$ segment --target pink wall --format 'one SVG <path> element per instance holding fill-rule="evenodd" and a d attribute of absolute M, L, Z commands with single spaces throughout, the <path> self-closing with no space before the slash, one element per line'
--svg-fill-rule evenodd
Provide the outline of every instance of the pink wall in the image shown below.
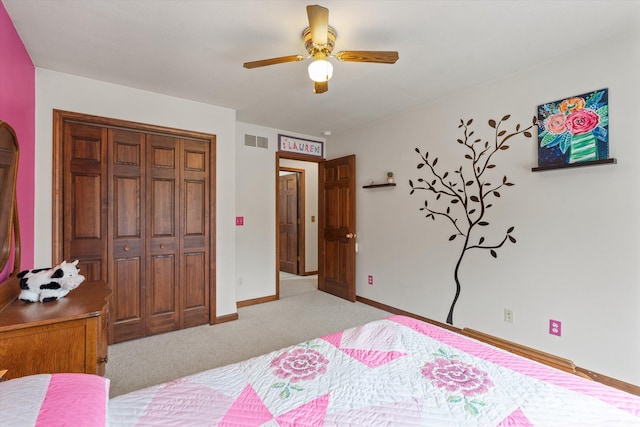
<path fill-rule="evenodd" d="M 0 0 L 0 69 L 0 119 L 10 124 L 16 132 L 20 148 L 17 190 L 18 207 L 21 239 L 21 268 L 32 268 L 34 261 L 34 194 L 35 124 L 35 68 L 4 6 Z M 0 279 L 5 279 L 10 271 L 6 269 L 0 273 Z"/>

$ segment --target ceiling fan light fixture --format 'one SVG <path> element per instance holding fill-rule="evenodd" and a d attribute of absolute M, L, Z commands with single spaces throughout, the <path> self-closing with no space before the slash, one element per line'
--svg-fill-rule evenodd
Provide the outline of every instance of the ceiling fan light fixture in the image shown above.
<path fill-rule="evenodd" d="M 332 77 L 333 73 L 333 65 L 328 61 L 324 59 L 316 59 L 309 65 L 308 70 L 309 75 L 310 79 L 316 82 L 320 83 L 328 81 Z"/>

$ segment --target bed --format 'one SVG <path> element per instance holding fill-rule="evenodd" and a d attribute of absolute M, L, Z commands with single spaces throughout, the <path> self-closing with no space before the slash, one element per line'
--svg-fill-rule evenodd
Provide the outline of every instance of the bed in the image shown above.
<path fill-rule="evenodd" d="M 107 402 L 109 380 L 94 375 L 78 374 L 35 375 L 0 383 L 0 425 L 63 425 L 48 422 L 64 418 L 61 412 L 68 408 L 84 421 L 80 424 L 71 422 L 65 425 L 157 426 L 166 425 L 270 426 L 373 425 L 406 426 L 640 426 L 640 397 L 542 364 L 437 326 L 404 316 L 392 316 L 231 365 L 206 371 L 113 398 Z M 85 406 L 93 408 L 95 413 L 87 414 Z"/>

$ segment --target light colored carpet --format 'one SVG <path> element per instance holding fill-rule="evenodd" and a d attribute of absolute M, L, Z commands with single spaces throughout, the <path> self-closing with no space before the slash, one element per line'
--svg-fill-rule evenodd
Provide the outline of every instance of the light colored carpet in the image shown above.
<path fill-rule="evenodd" d="M 317 290 L 317 276 L 301 277 L 282 277 L 280 284 L 280 300 L 238 309 L 239 320 L 211 326 L 206 325 L 125 342 L 109 346 L 109 359 L 105 376 L 111 380 L 111 397 L 194 373 L 240 361 L 338 331 L 390 316 L 392 314 L 358 302 L 352 303 Z"/>

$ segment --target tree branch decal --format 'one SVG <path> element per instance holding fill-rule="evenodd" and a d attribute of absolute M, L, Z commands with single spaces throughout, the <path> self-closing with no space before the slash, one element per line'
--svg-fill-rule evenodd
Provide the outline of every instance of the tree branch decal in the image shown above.
<path fill-rule="evenodd" d="M 515 136 L 522 135 L 527 138 L 532 138 L 531 129 L 537 125 L 537 120 L 534 115 L 531 125 L 525 128 L 518 123 L 511 132 L 501 128 L 511 115 L 506 115 L 498 121 L 489 120 L 488 124 L 494 131 L 492 142 L 484 141 L 480 138 L 473 138 L 475 133 L 471 128 L 473 118 L 466 121 L 461 119 L 458 128 L 463 130 L 462 138 L 457 139 L 457 143 L 463 146 L 465 151 L 464 158 L 466 163 L 450 173 L 436 168 L 438 158 L 429 159 L 429 152 L 422 153 L 419 148 L 414 149 L 421 159 L 416 168 L 425 174 L 427 178 L 419 178 L 416 182 L 409 180 L 412 196 L 416 190 L 422 190 L 428 193 L 421 211 L 426 213 L 425 217 L 434 220 L 441 219 L 450 224 L 454 231 L 448 241 L 455 241 L 459 239 L 464 240 L 454 271 L 454 278 L 456 286 L 456 292 L 448 314 L 446 322 L 452 325 L 454 308 L 461 291 L 459 276 L 460 265 L 467 252 L 473 249 L 487 250 L 493 258 L 497 258 L 497 252 L 506 242 L 516 243 L 516 239 L 512 234 L 515 228 L 511 226 L 506 230 L 502 239 L 489 243 L 482 233 L 490 224 L 485 217 L 495 200 L 499 199 L 506 188 L 514 185 L 505 175 L 499 183 L 492 183 L 493 179 L 488 174 L 497 167 L 494 158 L 498 153 L 509 149 L 508 141 Z"/>

